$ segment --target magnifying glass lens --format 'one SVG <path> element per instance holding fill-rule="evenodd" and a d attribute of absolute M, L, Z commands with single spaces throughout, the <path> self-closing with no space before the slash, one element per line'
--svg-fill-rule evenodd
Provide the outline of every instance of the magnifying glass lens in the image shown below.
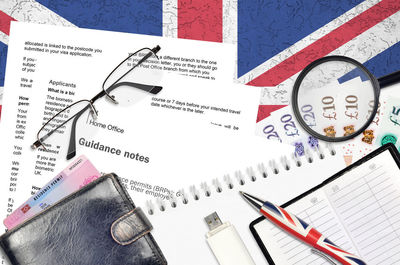
<path fill-rule="evenodd" d="M 297 110 L 297 117 L 308 132 L 321 139 L 329 139 L 333 141 L 339 141 L 349 139 L 362 132 L 374 116 L 377 106 L 377 88 L 376 79 L 361 65 L 352 62 L 337 60 L 329 60 L 313 65 L 311 65 L 302 72 L 297 82 L 298 90 L 297 97 L 293 97 L 298 103 L 294 105 Z"/>

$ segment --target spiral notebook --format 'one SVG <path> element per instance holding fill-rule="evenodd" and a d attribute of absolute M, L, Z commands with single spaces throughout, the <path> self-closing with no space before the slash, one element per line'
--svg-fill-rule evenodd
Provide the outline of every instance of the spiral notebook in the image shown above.
<path fill-rule="evenodd" d="M 343 158 L 331 145 L 327 145 L 306 153 L 306 155 L 299 158 L 291 154 L 282 155 L 280 150 L 268 150 L 269 157 L 262 157 L 252 165 L 245 168 L 240 168 L 224 176 L 218 176 L 210 183 L 203 182 L 199 185 L 192 186 L 180 191 L 180 196 L 174 197 L 169 201 L 156 201 L 148 202 L 146 209 L 149 214 L 149 218 L 153 225 L 153 234 L 170 264 L 179 265 L 211 265 L 219 265 L 206 241 L 206 234 L 209 230 L 204 218 L 214 212 L 218 214 L 222 222 L 229 222 L 235 227 L 256 264 L 268 264 L 261 250 L 257 244 L 249 229 L 249 224 L 260 215 L 239 196 L 239 191 L 244 191 L 253 194 L 257 194 L 276 203 L 281 204 L 315 186 L 345 167 Z"/>

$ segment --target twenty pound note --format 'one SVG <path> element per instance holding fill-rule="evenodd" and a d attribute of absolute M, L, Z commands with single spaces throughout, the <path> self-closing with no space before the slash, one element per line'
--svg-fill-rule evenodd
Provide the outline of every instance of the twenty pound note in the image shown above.
<path fill-rule="evenodd" d="M 9 229 L 11 229 L 28 219 L 36 215 L 45 209 L 74 192 L 78 190 L 99 177 L 100 177 L 100 174 L 88 159 L 84 156 L 80 156 L 72 163 L 43 187 L 35 194 L 3 221 L 4 225 Z"/>

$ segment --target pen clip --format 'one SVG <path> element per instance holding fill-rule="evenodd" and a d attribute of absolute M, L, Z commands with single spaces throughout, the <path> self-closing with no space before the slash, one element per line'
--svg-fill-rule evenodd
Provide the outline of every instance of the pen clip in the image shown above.
<path fill-rule="evenodd" d="M 341 265 L 337 263 L 329 257 L 324 253 L 316 249 L 311 249 L 311 253 L 320 256 L 328 261 L 330 264 L 335 265 Z"/>

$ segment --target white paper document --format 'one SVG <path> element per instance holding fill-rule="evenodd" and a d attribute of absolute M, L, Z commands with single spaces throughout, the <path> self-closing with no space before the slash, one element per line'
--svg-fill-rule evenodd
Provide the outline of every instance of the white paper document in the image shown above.
<path fill-rule="evenodd" d="M 78 100 L 91 98 L 101 91 L 103 81 L 111 70 L 129 54 L 143 47 L 162 46 L 159 54 L 165 66 L 165 73 L 161 82 L 163 89 L 159 94 L 149 96 L 131 106 L 116 105 L 104 97 L 94 103 L 99 113 L 96 121 L 90 114 L 82 120 L 92 129 L 88 131 L 76 131 L 76 156 L 85 154 L 99 170 L 105 173 L 114 172 L 120 176 L 136 204 L 140 206 L 150 199 L 164 199 L 190 184 L 222 175 L 233 168 L 240 168 L 263 157 L 270 149 L 279 148 L 258 137 L 252 137 L 257 113 L 260 90 L 230 83 L 234 64 L 234 48 L 230 45 L 92 30 L 17 23 L 12 23 L 6 78 L 1 130 L 0 171 L 2 175 L 0 189 L 0 214 L 4 217 L 16 208 L 69 163 L 66 159 L 67 145 L 63 142 L 51 149 L 46 150 L 41 147 L 33 151 L 30 146 L 37 140 L 37 133 L 45 121 L 61 109 Z"/>

